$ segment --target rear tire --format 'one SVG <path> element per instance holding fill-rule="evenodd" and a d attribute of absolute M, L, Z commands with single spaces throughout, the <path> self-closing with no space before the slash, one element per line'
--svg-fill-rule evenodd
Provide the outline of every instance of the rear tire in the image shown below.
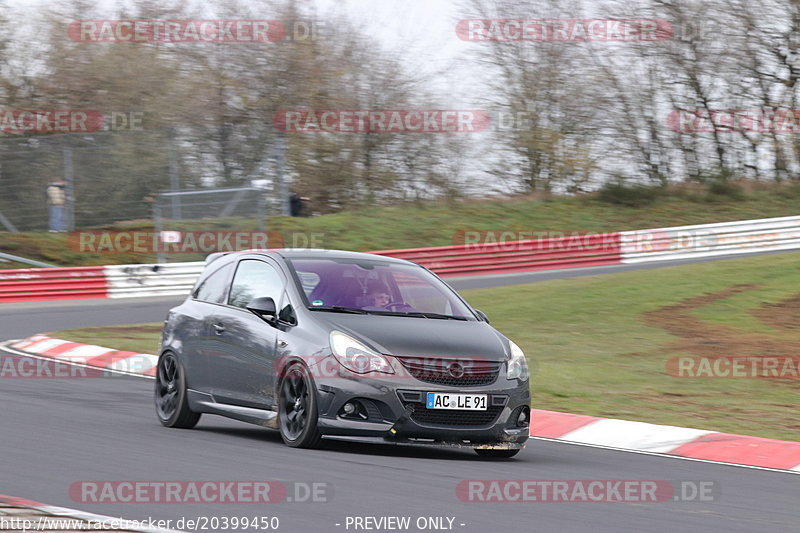
<path fill-rule="evenodd" d="M 307 368 L 300 363 L 296 362 L 287 367 L 284 373 L 279 386 L 278 418 L 281 437 L 287 446 L 295 448 L 317 448 L 322 438 L 317 425 L 318 418 L 316 389 Z"/>
<path fill-rule="evenodd" d="M 165 352 L 160 356 L 157 366 L 155 389 L 155 404 L 157 416 L 162 425 L 173 428 L 188 429 L 195 427 L 202 415 L 191 411 L 188 404 L 186 383 L 184 371 L 176 355 L 171 352 Z"/>
<path fill-rule="evenodd" d="M 474 449 L 478 456 L 483 458 L 494 459 L 506 459 L 511 458 L 517 455 L 521 450 L 519 449 Z"/>

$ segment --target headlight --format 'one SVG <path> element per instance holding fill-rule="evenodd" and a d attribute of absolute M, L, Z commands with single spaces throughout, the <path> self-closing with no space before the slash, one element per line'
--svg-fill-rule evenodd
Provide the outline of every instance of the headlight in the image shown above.
<path fill-rule="evenodd" d="M 377 372 L 389 374 L 395 373 L 388 360 L 382 355 L 376 353 L 351 337 L 343 333 L 334 331 L 330 336 L 330 343 L 333 354 L 339 363 L 346 368 L 351 371 L 358 374 L 366 374 L 372 372 Z"/>
<path fill-rule="evenodd" d="M 511 352 L 511 357 L 508 362 L 507 371 L 507 379 L 519 379 L 526 382 L 529 378 L 528 366 L 524 352 L 513 341 L 509 341 Z"/>

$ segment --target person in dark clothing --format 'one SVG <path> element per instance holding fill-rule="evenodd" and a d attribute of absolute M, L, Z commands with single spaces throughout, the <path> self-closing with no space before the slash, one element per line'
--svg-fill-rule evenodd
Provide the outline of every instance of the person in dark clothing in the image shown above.
<path fill-rule="evenodd" d="M 307 197 L 303 197 L 296 193 L 292 193 L 290 196 L 290 216 L 295 217 L 300 217 L 304 215 L 303 211 L 305 206 L 304 203 L 310 199 Z"/>

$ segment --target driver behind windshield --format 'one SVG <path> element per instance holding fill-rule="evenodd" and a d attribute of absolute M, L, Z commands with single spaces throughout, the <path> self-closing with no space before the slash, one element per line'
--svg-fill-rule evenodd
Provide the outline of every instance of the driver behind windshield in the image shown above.
<path fill-rule="evenodd" d="M 368 286 L 367 291 L 366 304 L 362 309 L 369 310 L 383 310 L 391 301 L 391 297 L 388 289 L 381 283 L 373 283 Z"/>

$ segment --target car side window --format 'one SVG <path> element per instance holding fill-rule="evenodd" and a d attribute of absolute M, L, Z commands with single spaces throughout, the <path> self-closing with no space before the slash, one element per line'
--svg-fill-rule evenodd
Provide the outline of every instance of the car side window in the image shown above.
<path fill-rule="evenodd" d="M 220 304 L 224 303 L 226 299 L 230 276 L 233 264 L 224 266 L 208 276 L 199 286 L 193 295 L 195 299 L 205 302 Z"/>
<path fill-rule="evenodd" d="M 280 301 L 280 297 L 283 292 L 284 284 L 278 272 L 271 265 L 259 260 L 241 260 L 235 274 L 229 298 L 229 304 L 236 307 L 245 308 L 254 298 L 269 297 L 273 299 L 277 305 Z"/>

